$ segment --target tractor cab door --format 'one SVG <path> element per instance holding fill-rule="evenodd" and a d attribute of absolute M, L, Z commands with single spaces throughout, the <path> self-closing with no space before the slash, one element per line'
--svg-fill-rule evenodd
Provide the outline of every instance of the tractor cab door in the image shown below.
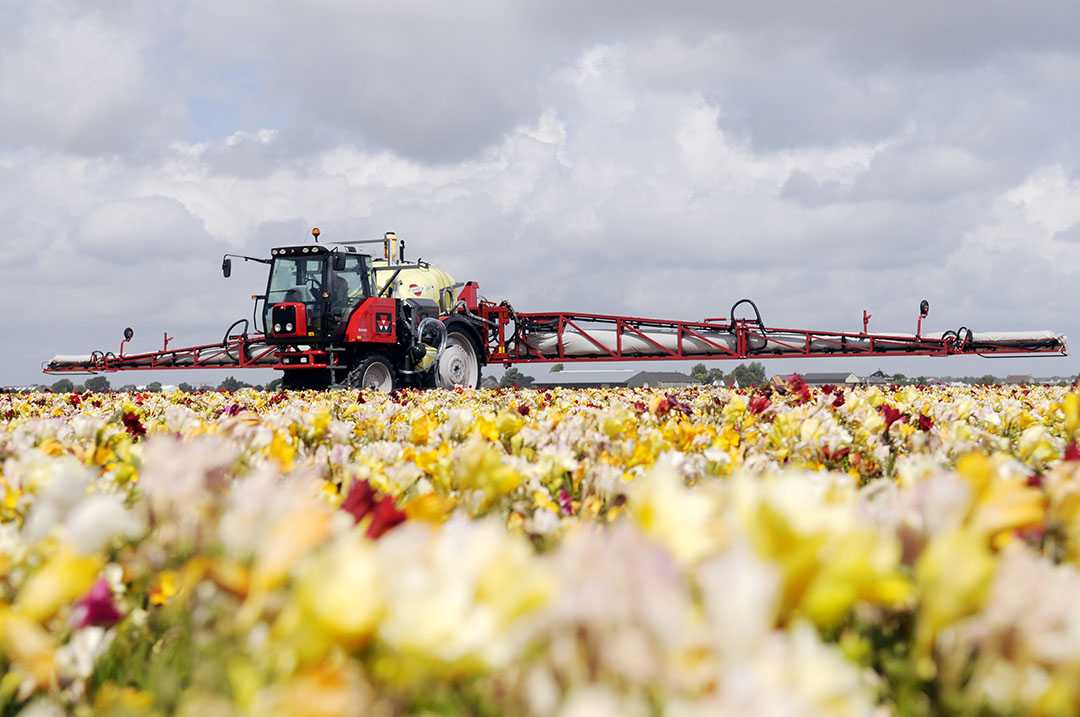
<path fill-rule="evenodd" d="M 372 294 L 372 277 L 370 257 L 363 255 L 338 255 L 336 269 L 333 257 L 328 262 L 328 330 L 331 335 L 339 335 L 344 332 L 353 309 Z"/>

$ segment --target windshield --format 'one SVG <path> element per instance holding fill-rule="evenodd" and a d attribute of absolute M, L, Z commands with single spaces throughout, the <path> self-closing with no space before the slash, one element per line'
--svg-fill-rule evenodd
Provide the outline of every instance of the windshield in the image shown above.
<path fill-rule="evenodd" d="M 271 269 L 266 301 L 267 306 L 284 302 L 292 302 L 311 303 L 322 294 L 323 275 L 325 263 L 321 257 L 283 257 L 274 259 Z"/>

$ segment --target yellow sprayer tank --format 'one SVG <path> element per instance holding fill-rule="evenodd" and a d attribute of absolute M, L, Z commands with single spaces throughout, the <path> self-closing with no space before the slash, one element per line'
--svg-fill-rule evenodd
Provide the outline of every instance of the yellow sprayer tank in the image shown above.
<path fill-rule="evenodd" d="M 438 304 L 440 313 L 448 313 L 453 305 L 455 297 L 453 278 L 445 272 L 433 266 L 425 268 L 406 268 L 401 270 L 394 281 L 394 286 L 389 295 L 401 299 L 420 298 L 433 300 Z M 377 284 L 380 286 L 392 276 L 396 265 L 378 257 L 373 262 Z"/>

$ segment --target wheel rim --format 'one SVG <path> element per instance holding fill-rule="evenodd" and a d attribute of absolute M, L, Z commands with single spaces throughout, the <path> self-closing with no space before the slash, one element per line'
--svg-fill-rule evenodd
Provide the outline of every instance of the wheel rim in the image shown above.
<path fill-rule="evenodd" d="M 392 375 L 388 367 L 383 362 L 372 362 L 365 370 L 361 379 L 360 388 L 368 388 L 385 392 L 392 390 Z"/>
<path fill-rule="evenodd" d="M 479 364 L 475 349 L 471 341 L 465 336 L 458 332 L 450 332 L 447 337 L 444 350 L 439 359 L 436 376 L 437 387 L 449 389 L 457 387 L 476 388 Z"/>

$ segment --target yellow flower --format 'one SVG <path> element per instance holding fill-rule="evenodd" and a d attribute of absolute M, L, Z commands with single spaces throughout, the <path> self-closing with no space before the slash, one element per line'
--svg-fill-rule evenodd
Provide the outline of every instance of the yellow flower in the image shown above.
<path fill-rule="evenodd" d="M 54 657 L 56 647 L 52 636 L 37 623 L 32 616 L 22 611 L 15 611 L 4 605 L 0 605 L 0 646 L 10 662 L 18 666 L 32 677 L 37 686 L 44 687 L 54 684 L 56 679 Z"/>
<path fill-rule="evenodd" d="M 479 507 L 482 510 L 499 497 L 513 491 L 522 481 L 522 477 L 510 466 L 502 462 L 503 452 L 483 441 L 472 439 L 459 448 L 452 470 L 454 485 L 465 491 L 479 490 L 484 498 Z"/>
<path fill-rule="evenodd" d="M 410 425 L 411 428 L 408 440 L 415 445 L 421 445 L 427 443 L 430 438 L 431 428 L 431 424 L 426 415 L 421 413 L 418 417 L 413 420 Z"/>
<path fill-rule="evenodd" d="M 177 592 L 177 583 L 178 575 L 175 571 L 169 570 L 165 570 L 160 573 L 156 582 L 150 591 L 149 596 L 151 604 L 158 605 L 165 605 Z"/>
<path fill-rule="evenodd" d="M 294 460 L 296 453 L 296 449 L 285 435 L 278 431 L 274 435 L 268 449 L 268 453 L 269 457 L 277 461 L 282 472 L 290 472 L 295 466 Z"/>
<path fill-rule="evenodd" d="M 341 537 L 318 554 L 309 562 L 298 579 L 295 594 L 300 608 L 304 615 L 330 639 L 352 649 L 362 645 L 372 633 L 384 608 L 384 601 L 379 563 L 372 541 L 368 540 L 356 529 Z"/>
<path fill-rule="evenodd" d="M 917 562 L 915 576 L 920 598 L 920 609 L 914 649 L 920 660 L 929 657 L 938 633 L 944 627 L 963 617 L 973 613 L 982 606 L 997 565 L 983 536 L 971 530 L 961 528 L 933 536 Z"/>
<path fill-rule="evenodd" d="M 73 601 L 88 591 L 105 563 L 104 557 L 98 555 L 82 556 L 69 546 L 63 546 L 49 557 L 43 566 L 31 575 L 19 592 L 15 606 L 22 614 L 39 621 L 46 621 L 62 606 Z"/>
<path fill-rule="evenodd" d="M 1070 440 L 1075 439 L 1077 429 L 1080 428 L 1080 395 L 1074 392 L 1070 392 L 1065 396 L 1062 407 L 1065 417 L 1066 440 Z"/>
<path fill-rule="evenodd" d="M 657 468 L 645 479 L 634 484 L 629 505 L 632 514 L 644 533 L 665 545 L 679 562 L 685 565 L 695 564 L 722 548 L 727 539 L 728 529 L 712 496 L 701 491 L 689 489 L 682 484 L 682 479 L 669 468 Z"/>

